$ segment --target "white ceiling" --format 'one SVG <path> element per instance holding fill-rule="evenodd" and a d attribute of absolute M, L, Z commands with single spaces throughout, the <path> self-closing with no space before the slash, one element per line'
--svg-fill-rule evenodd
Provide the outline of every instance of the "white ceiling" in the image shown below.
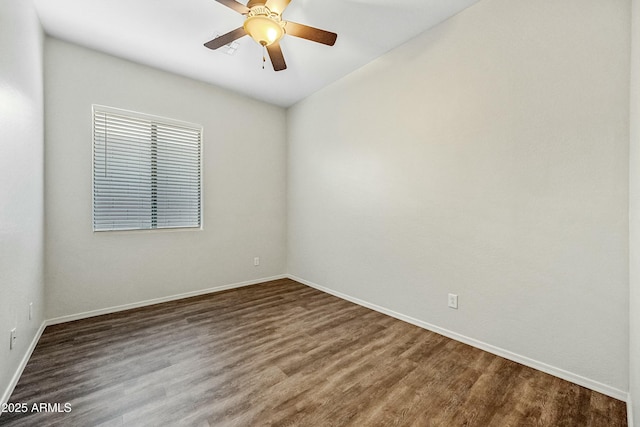
<path fill-rule="evenodd" d="M 244 17 L 214 0 L 33 0 L 46 33 L 54 37 L 140 63 L 226 88 L 272 104 L 287 107 L 344 76 L 471 5 L 479 0 L 293 0 L 283 14 L 283 20 L 294 21 L 338 33 L 336 45 L 331 47 L 286 35 L 280 43 L 289 69 L 274 73 L 268 58 L 264 71 L 262 67 L 262 48 L 247 36 L 240 39 L 238 49 L 232 56 L 221 50 L 212 51 L 202 45 L 216 36 L 242 26 Z"/>

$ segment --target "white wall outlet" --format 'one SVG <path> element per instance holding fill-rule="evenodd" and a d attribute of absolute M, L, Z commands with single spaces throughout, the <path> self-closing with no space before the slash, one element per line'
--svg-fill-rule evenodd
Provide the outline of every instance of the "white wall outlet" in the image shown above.
<path fill-rule="evenodd" d="M 259 257 L 255 257 L 254 260 L 254 266 L 259 266 L 260 264 L 260 259 Z"/>
<path fill-rule="evenodd" d="M 29 320 L 32 320 L 33 316 L 33 304 L 31 301 L 29 304 L 29 308 L 28 312 Z"/>
<path fill-rule="evenodd" d="M 16 339 L 16 328 L 13 328 L 10 332 L 10 350 L 12 350 L 14 348 Z"/>
<path fill-rule="evenodd" d="M 448 294 L 448 306 L 449 308 L 458 309 L 458 295 L 454 294 Z"/>

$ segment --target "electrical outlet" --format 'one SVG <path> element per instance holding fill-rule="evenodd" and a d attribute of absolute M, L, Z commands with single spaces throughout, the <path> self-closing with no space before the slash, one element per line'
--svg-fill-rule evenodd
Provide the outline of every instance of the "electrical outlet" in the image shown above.
<path fill-rule="evenodd" d="M 255 257 L 254 260 L 254 266 L 259 266 L 260 264 L 260 259 L 259 257 Z"/>
<path fill-rule="evenodd" d="M 454 309 L 458 309 L 458 295 L 454 294 L 448 294 L 448 307 Z"/>
<path fill-rule="evenodd" d="M 10 350 L 12 350 L 14 348 L 16 339 L 16 328 L 13 328 L 10 332 Z"/>

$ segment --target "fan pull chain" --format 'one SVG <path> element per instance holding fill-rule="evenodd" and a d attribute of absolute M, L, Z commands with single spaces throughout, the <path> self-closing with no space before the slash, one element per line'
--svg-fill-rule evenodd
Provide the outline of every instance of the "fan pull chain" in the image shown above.
<path fill-rule="evenodd" d="M 266 46 L 267 45 L 263 44 L 263 56 L 262 60 L 263 60 L 262 68 L 263 70 L 265 69 L 266 57 Z"/>

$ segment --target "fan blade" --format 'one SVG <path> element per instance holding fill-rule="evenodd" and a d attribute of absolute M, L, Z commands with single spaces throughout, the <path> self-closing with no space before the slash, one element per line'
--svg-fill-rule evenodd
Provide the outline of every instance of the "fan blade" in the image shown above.
<path fill-rule="evenodd" d="M 287 68 L 281 48 L 278 42 L 276 42 L 266 47 L 269 54 L 273 67 L 275 71 L 279 71 L 283 70 Z"/>
<path fill-rule="evenodd" d="M 247 34 L 243 27 L 240 27 L 230 32 L 220 36 L 204 44 L 207 48 L 215 50 L 232 42 L 246 35 Z"/>
<path fill-rule="evenodd" d="M 280 15 L 282 14 L 291 1 L 292 0 L 267 0 L 266 4 L 264 5 L 272 12 L 274 12 Z"/>
<path fill-rule="evenodd" d="M 335 44 L 337 38 L 337 34 L 327 31 L 289 21 L 284 26 L 286 34 L 312 41 L 331 46 Z"/>
<path fill-rule="evenodd" d="M 239 13 L 244 15 L 248 13 L 249 13 L 250 9 L 244 5 L 234 0 L 215 0 L 218 2 L 234 10 Z"/>

